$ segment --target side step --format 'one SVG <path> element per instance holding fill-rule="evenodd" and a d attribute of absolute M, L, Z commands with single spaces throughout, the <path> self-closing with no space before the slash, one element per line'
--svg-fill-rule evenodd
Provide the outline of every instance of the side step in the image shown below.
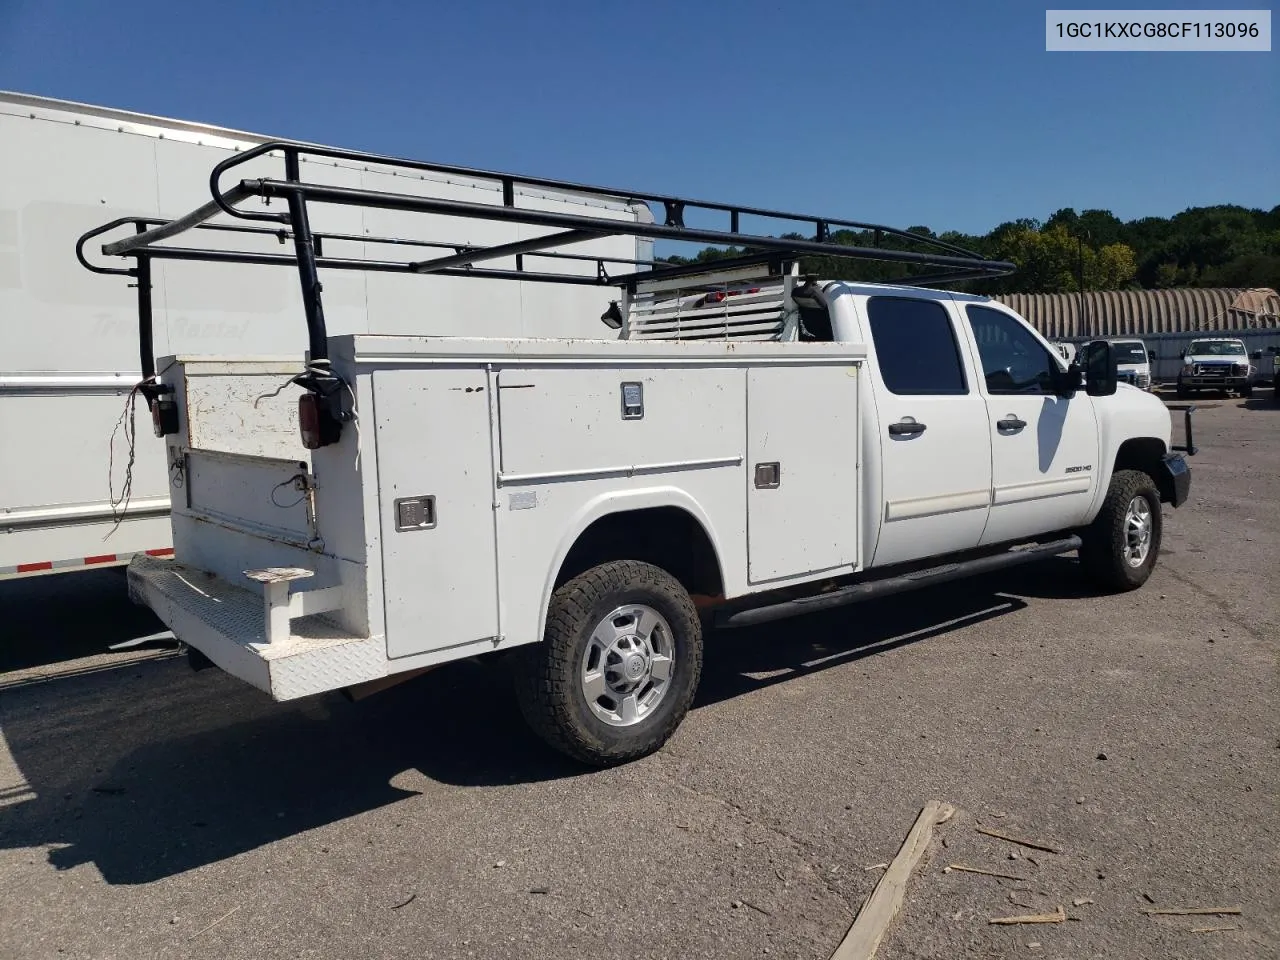
<path fill-rule="evenodd" d="M 952 562 L 906 574 L 852 584 L 831 592 L 798 598 L 775 604 L 738 611 L 717 619 L 717 627 L 745 627 L 803 614 L 815 612 L 1002 569 L 1076 550 L 1081 546 L 1081 538 L 1075 535 L 1046 543 L 1014 548 L 1004 552 L 963 561 Z"/>

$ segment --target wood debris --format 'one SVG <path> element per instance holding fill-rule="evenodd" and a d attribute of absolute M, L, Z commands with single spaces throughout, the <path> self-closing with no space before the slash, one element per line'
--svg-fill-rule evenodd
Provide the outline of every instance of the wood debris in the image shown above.
<path fill-rule="evenodd" d="M 955 808 L 941 801 L 933 800 L 925 805 L 892 862 L 880 879 L 832 956 L 831 960 L 869 960 L 874 956 L 905 896 L 907 882 L 930 844 L 934 827 L 947 821 L 954 815 Z"/>
<path fill-rule="evenodd" d="M 192 935 L 191 939 L 193 940 L 224 921 L 241 909 L 243 905 L 238 905 L 227 912 L 220 917 Z"/>
<path fill-rule="evenodd" d="M 969 866 L 960 864 L 951 864 L 944 868 L 943 872 L 946 873 L 953 871 L 965 872 L 1028 883 L 1027 878 Z"/>
<path fill-rule="evenodd" d="M 1079 907 L 1096 903 L 1093 899 L 1081 897 L 1083 898 L 1077 898 L 1073 900 L 1073 906 Z"/>
<path fill-rule="evenodd" d="M 1238 907 L 1205 907 L 1201 908 L 1158 908 L 1146 909 L 1141 912 L 1150 915 L 1188 916 L 1193 915 L 1241 915 L 1242 909 Z"/>
<path fill-rule="evenodd" d="M 989 919 L 989 924 L 1000 925 L 1029 924 L 1060 923 L 1067 919 L 1063 906 L 1059 905 L 1053 914 L 1033 914 Z"/>
<path fill-rule="evenodd" d="M 978 826 L 974 828 L 978 833 L 1000 839 L 1026 847 L 1056 854 L 1060 854 L 1064 851 L 1060 848 L 1039 842 L 1023 839 L 1002 832 Z"/>
<path fill-rule="evenodd" d="M 1194 933 L 1205 933 L 1230 931 L 1240 929 L 1239 925 L 1224 925 L 1218 926 L 1197 927 L 1191 928 L 1189 932 Z"/>

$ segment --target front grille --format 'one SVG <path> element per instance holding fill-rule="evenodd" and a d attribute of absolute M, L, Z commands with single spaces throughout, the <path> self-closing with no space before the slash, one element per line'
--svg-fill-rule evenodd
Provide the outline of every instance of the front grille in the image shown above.
<path fill-rule="evenodd" d="M 1125 371 L 1118 374 L 1119 381 L 1128 383 L 1144 390 L 1149 389 L 1151 381 L 1150 375 L 1145 373 L 1139 373 L 1132 371 Z"/>

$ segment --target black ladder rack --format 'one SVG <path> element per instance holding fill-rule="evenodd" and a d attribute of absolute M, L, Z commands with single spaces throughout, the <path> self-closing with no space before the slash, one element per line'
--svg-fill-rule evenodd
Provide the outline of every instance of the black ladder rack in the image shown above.
<path fill-rule="evenodd" d="M 150 273 L 153 259 L 293 266 L 298 270 L 309 337 L 310 365 L 298 384 L 340 406 L 340 382 L 328 372 L 328 350 L 319 269 L 356 270 L 611 286 L 634 292 L 637 284 L 757 265 L 777 266 L 807 254 L 938 268 L 938 272 L 899 279 L 900 284 L 937 284 L 1009 274 L 1015 267 L 938 239 L 882 225 L 473 169 L 284 141 L 268 141 L 218 163 L 210 175 L 211 201 L 182 217 L 167 221 L 144 217 L 115 219 L 82 235 L 75 250 L 82 265 L 96 273 L 133 276 L 138 290 L 140 348 L 144 380 L 140 388 L 151 404 L 162 389 L 156 385 L 151 330 Z M 487 247 L 365 235 L 312 232 L 308 205 L 315 203 L 440 215 L 550 228 L 545 236 Z M 302 158 L 353 163 L 493 183 L 501 193 L 501 203 L 475 203 L 306 182 L 301 177 Z M 607 236 L 629 236 L 741 247 L 743 255 L 709 262 L 674 265 L 658 261 L 567 253 L 553 248 Z M 516 206 L 521 187 L 611 199 L 660 208 L 663 221 L 643 222 Z M 194 230 L 270 236 L 293 246 L 292 254 L 173 246 L 162 242 Z M 326 256 L 323 247 L 334 240 L 436 251 L 425 259 L 387 260 Z M 224 189 L 223 176 L 244 163 L 267 154 L 280 154 L 284 161 L 284 179 L 243 179 Z M 134 233 L 101 246 L 103 255 L 134 259 L 130 269 L 92 265 L 83 254 L 86 242 L 128 225 Z M 870 231 L 877 246 L 865 247 L 837 244 L 830 239 L 836 230 Z M 285 200 L 287 210 L 272 212 L 242 209 L 239 202 L 254 197 Z M 743 218 L 775 221 L 790 237 L 742 230 Z M 685 217 L 693 211 L 727 220 L 727 230 L 688 226 Z M 554 269 L 567 261 L 595 263 L 594 276 Z M 262 225 L 208 222 L 221 214 Z M 908 244 L 908 250 L 878 246 L 885 237 Z M 548 262 L 541 270 L 526 269 L 527 257 Z M 514 261 L 514 267 L 476 266 L 498 259 Z"/>

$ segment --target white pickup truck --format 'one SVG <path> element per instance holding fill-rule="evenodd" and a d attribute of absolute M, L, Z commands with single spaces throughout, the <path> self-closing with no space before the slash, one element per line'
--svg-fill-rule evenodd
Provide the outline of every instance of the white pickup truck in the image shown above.
<path fill-rule="evenodd" d="M 1222 337 L 1196 338 L 1181 355 L 1183 364 L 1177 379 L 1177 394 L 1182 399 L 1205 389 L 1227 392 L 1234 390 L 1242 397 L 1251 397 L 1258 369 L 1252 363 L 1243 341 L 1237 338 Z"/>
<path fill-rule="evenodd" d="M 1154 352 L 1148 349 L 1141 339 L 1112 339 L 1111 343 L 1116 357 L 1119 379 L 1143 390 L 1151 390 L 1153 386 L 1151 364 L 1155 357 Z"/>
<path fill-rule="evenodd" d="M 144 292 L 149 259 L 201 259 L 296 267 L 303 292 L 310 347 L 307 357 L 163 357 L 140 386 L 167 452 L 176 558 L 138 557 L 129 567 L 130 594 L 153 609 L 200 656 L 282 700 L 343 688 L 375 688 L 434 665 L 480 654 L 509 654 L 526 718 L 551 745 L 588 764 L 622 763 L 658 749 L 681 723 L 699 683 L 704 625 L 744 626 L 1078 550 L 1082 567 L 1103 589 L 1135 589 L 1147 580 L 1160 553 L 1162 505 L 1186 501 L 1190 476 L 1162 402 L 1118 381 L 1111 345 L 1095 341 L 1070 366 L 1018 315 L 992 300 L 915 285 L 1009 272 L 1011 266 L 890 228 L 588 187 L 661 207 L 656 223 L 624 222 L 515 205 L 515 185 L 537 181 L 489 173 L 506 200 L 489 206 L 302 182 L 296 156 L 314 149 L 280 142 L 286 177 L 220 186 L 235 160 L 218 165 L 210 205 L 167 224 L 123 224 L 101 253 L 133 259 L 143 341 L 149 324 Z M 552 282 L 616 284 L 622 294 L 602 319 L 619 334 L 599 341 L 326 334 L 319 275 L 341 269 L 506 271 Z M 307 209 L 321 203 L 503 220 L 555 231 L 423 261 L 368 260 L 315 249 Z M 530 259 L 598 235 L 626 232 L 651 238 L 737 244 L 750 252 L 721 263 L 663 267 L 628 274 L 528 272 Z M 267 235 L 293 241 L 291 254 L 176 247 L 164 242 L 232 217 L 274 218 Z M 920 271 L 886 287 L 802 277 L 793 264 L 806 253 L 898 262 Z M 768 216 L 811 225 L 812 241 L 741 232 L 742 219 Z M 831 229 L 874 229 L 877 246 L 832 244 Z M 687 227 L 685 210 L 724 215 L 729 230 Z M 252 200 L 285 199 L 287 214 Z"/>

